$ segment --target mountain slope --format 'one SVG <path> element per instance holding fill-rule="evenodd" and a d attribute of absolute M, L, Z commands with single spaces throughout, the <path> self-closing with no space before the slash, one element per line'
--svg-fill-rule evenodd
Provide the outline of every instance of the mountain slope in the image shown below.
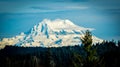
<path fill-rule="evenodd" d="M 0 43 L 2 45 L 14 45 L 18 46 L 31 47 L 41 46 L 42 47 L 56 47 L 67 46 L 80 45 L 81 43 L 80 39 L 81 37 L 82 35 L 83 37 L 83 32 L 87 31 L 85 30 L 89 30 L 91 31 L 95 29 L 90 28 L 86 28 L 78 26 L 74 24 L 69 20 L 63 20 L 59 19 L 53 20 L 44 19 L 44 20 L 37 25 L 36 25 L 31 29 L 30 33 L 26 34 L 22 33 L 19 35 L 15 37 L 11 38 L 4 38 Z M 98 38 L 94 36 L 92 37 L 93 39 L 93 43 L 102 42 L 102 41 L 103 40 Z"/>

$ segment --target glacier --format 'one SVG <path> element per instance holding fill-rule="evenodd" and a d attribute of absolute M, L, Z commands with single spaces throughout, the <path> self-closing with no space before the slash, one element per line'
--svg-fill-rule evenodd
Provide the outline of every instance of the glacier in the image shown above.
<path fill-rule="evenodd" d="M 1 42 L 0 40 L 0 48 L 4 48 L 6 44 L 7 45 L 19 46 L 26 47 L 57 47 L 68 46 L 81 45 L 81 41 L 80 38 L 85 35 L 83 33 L 87 30 L 91 31 L 95 29 L 91 28 L 87 28 L 80 26 L 76 25 L 71 21 L 67 19 L 64 20 L 60 19 L 51 20 L 49 19 L 45 19 L 38 24 L 33 27 L 30 31 L 30 32 L 26 34 L 23 31 L 21 34 L 11 38 L 3 38 Z M 103 40 L 93 35 L 92 38 L 93 39 L 93 43 L 95 43 L 102 42 Z"/>

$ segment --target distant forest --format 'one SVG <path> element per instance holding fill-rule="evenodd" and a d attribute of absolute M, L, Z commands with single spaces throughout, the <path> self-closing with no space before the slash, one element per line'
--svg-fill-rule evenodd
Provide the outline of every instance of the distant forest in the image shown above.
<path fill-rule="evenodd" d="M 90 32 L 88 30 L 85 34 L 85 36 L 81 39 L 82 43 L 82 45 L 73 46 L 59 47 L 55 48 L 55 47 L 50 48 L 38 47 L 23 47 L 11 46 L 7 46 L 3 49 L 0 50 L 0 67 L 120 67 L 120 41 L 117 42 L 113 40 L 111 41 L 104 41 L 101 43 L 97 43 L 93 45 L 92 42 L 91 36 L 92 36 Z"/>

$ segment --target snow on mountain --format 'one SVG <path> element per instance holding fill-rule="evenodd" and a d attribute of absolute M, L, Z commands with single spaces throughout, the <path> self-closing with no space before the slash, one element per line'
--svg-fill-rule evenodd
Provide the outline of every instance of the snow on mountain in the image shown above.
<path fill-rule="evenodd" d="M 0 48 L 4 48 L 6 44 L 7 45 L 14 45 L 19 42 L 22 41 L 25 36 L 26 35 L 22 32 L 20 35 L 10 38 L 3 38 L 1 42 L 0 40 Z"/>
<path fill-rule="evenodd" d="M 36 25 L 31 29 L 30 33 L 26 34 L 22 33 L 19 35 L 15 37 L 9 38 L 4 38 L 0 43 L 0 48 L 4 47 L 6 45 L 14 45 L 18 46 L 31 47 L 41 46 L 42 47 L 54 47 L 69 46 L 79 45 L 81 44 L 80 37 L 83 36 L 83 32 L 87 31 L 85 30 L 89 30 L 91 31 L 95 29 L 91 28 L 86 28 L 79 26 L 78 26 L 74 24 L 69 20 L 66 19 L 66 20 L 57 19 L 55 20 L 44 19 L 44 20 L 37 25 Z M 94 36 L 92 37 L 93 39 L 93 43 L 102 42 L 102 41 L 103 40 L 98 38 Z"/>

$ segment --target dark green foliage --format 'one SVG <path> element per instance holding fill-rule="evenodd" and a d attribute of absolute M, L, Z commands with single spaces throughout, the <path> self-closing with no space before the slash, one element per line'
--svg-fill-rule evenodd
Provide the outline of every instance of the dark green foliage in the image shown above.
<path fill-rule="evenodd" d="M 54 48 L 50 48 L 34 47 L 24 47 L 10 46 L 6 46 L 4 49 L 0 50 L 0 67 L 120 67 L 120 42 L 119 40 L 117 44 L 114 40 L 110 41 L 103 41 L 103 43 L 98 43 L 94 45 L 92 45 L 92 33 L 87 30 L 84 37 L 82 37 L 81 42 L 82 40 L 83 45 L 82 43 L 83 46 L 71 46 Z"/>
<path fill-rule="evenodd" d="M 96 67 L 96 66 L 98 63 L 99 59 L 97 55 L 96 48 L 92 48 L 92 35 L 90 31 L 88 30 L 87 30 L 84 35 L 81 39 L 83 46 L 84 44 L 84 49 L 86 53 L 86 59 L 85 57 L 84 67 Z"/>
<path fill-rule="evenodd" d="M 81 39 L 82 43 L 86 49 L 90 49 L 90 47 L 92 44 L 92 35 L 90 31 L 88 29 L 84 34 L 84 35 Z"/>
<path fill-rule="evenodd" d="M 91 67 L 89 66 L 96 67 L 120 67 L 120 47 L 115 45 L 117 44 L 116 43 L 112 41 L 106 41 L 103 43 L 99 43 L 95 45 L 97 46 L 91 46 L 92 51 L 93 53 L 91 54 L 94 54 L 89 56 L 90 60 L 89 62 L 87 61 L 85 55 L 86 57 L 86 51 L 85 51 L 83 46 L 70 46 L 66 47 L 52 48 L 33 47 L 26 47 L 28 48 L 22 47 L 8 46 L 7 45 L 4 49 L 0 50 L 0 67 L 49 67 L 47 66 L 52 67 Z M 95 50 L 97 50 L 97 56 L 96 54 L 94 58 L 93 56 L 95 53 L 93 49 L 96 48 Z M 90 58 L 91 57 L 93 58 Z"/>
<path fill-rule="evenodd" d="M 83 67 L 84 62 L 83 64 L 84 61 L 82 57 L 80 57 L 82 56 L 74 52 L 73 53 L 71 61 L 72 59 L 71 63 L 72 61 L 71 65 L 73 66 L 70 67 Z"/>
<path fill-rule="evenodd" d="M 55 67 L 55 63 L 53 57 L 52 56 L 51 49 L 49 47 L 48 50 L 46 52 L 46 67 Z"/>

